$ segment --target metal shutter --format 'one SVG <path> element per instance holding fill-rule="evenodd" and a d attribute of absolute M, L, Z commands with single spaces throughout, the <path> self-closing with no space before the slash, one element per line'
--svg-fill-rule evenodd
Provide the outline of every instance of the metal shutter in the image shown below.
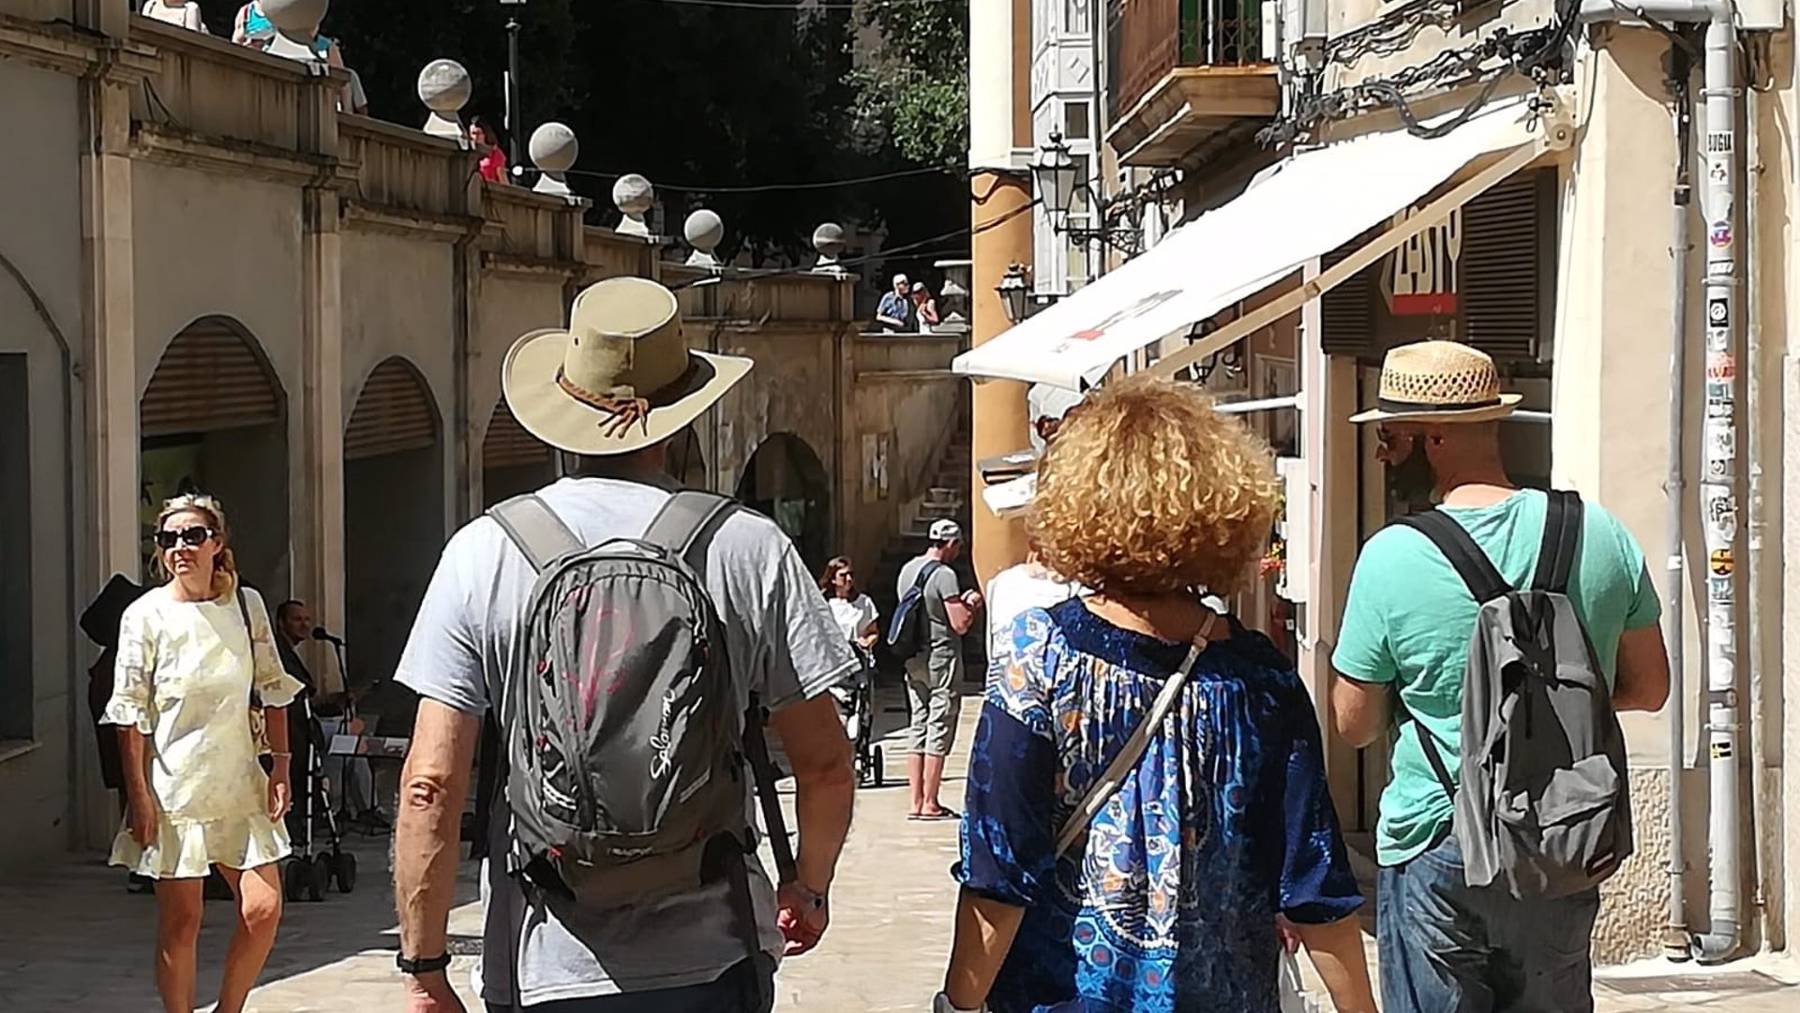
<path fill-rule="evenodd" d="M 1377 273 L 1388 261 L 1384 256 L 1320 296 L 1321 344 L 1325 353 L 1358 356 L 1367 355 L 1373 346 Z M 1370 230 L 1341 247 L 1321 257 L 1321 270 L 1329 269 L 1377 237 L 1384 227 Z"/>
<path fill-rule="evenodd" d="M 369 377 L 359 395 L 344 435 L 344 456 L 346 460 L 357 460 L 431 447 L 436 444 L 436 421 L 429 393 L 421 377 L 403 359 L 391 358 L 380 363 Z"/>
<path fill-rule="evenodd" d="M 525 430 L 516 420 L 505 403 L 501 401 L 495 408 L 483 443 L 482 460 L 483 468 L 501 468 L 548 463 L 552 457 L 550 447 Z"/>
<path fill-rule="evenodd" d="M 219 317 L 198 320 L 176 336 L 158 363 L 140 405 L 140 427 L 143 436 L 195 433 L 278 422 L 282 416 L 282 397 L 276 377 L 246 336 L 233 324 Z"/>
<path fill-rule="evenodd" d="M 1463 245 L 1459 276 L 1463 340 L 1500 360 L 1528 360 L 1536 358 L 1539 339 L 1549 337 L 1554 296 L 1554 170 L 1540 170 L 1517 175 L 1470 201 L 1463 210 Z"/>

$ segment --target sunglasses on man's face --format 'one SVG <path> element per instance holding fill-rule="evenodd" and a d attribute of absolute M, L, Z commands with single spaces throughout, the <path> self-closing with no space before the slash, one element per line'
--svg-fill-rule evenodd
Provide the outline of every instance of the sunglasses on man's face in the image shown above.
<path fill-rule="evenodd" d="M 198 547 L 214 536 L 214 532 L 210 527 L 196 525 L 180 530 L 167 529 L 156 532 L 155 541 L 159 548 L 166 550 L 175 548 L 178 542 L 191 547 Z"/>

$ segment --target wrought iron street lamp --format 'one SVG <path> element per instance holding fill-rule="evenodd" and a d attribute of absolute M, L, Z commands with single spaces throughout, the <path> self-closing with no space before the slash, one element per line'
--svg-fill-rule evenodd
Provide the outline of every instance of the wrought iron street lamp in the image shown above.
<path fill-rule="evenodd" d="M 1097 242 L 1114 247 L 1129 256 L 1141 252 L 1142 232 L 1135 221 L 1138 209 L 1136 201 L 1131 199 L 1109 202 L 1094 195 L 1087 181 L 1077 177 L 1077 169 L 1069 148 L 1060 132 L 1052 131 L 1048 143 L 1040 149 L 1042 159 L 1031 167 L 1039 199 L 1044 203 L 1052 230 L 1065 235 L 1073 242 L 1083 244 Z M 1088 190 L 1100 227 L 1072 227 L 1069 223 L 1070 206 L 1079 188 Z"/>
<path fill-rule="evenodd" d="M 1030 287 L 1024 266 L 1014 261 L 1010 266 L 995 289 L 999 297 L 1004 312 L 1010 324 L 1016 324 L 1024 320 L 1029 315 L 1030 301 Z"/>
<path fill-rule="evenodd" d="M 522 173 L 523 163 L 521 152 L 522 116 L 522 103 L 520 95 L 520 69 L 519 38 L 521 27 L 515 8 L 522 8 L 528 0 L 499 0 L 501 5 L 509 8 L 508 20 L 505 26 L 508 40 L 508 69 L 505 82 L 505 125 L 509 140 L 508 159 L 515 175 Z"/>

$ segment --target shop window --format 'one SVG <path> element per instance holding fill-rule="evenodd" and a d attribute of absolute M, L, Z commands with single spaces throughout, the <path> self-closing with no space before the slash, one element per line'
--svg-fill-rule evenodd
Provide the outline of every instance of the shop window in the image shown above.
<path fill-rule="evenodd" d="M 32 486 L 29 468 L 29 393 L 26 354 L 0 354 L 0 558 L 6 559 L 10 579 L 0 586 L 0 740 L 31 740 L 33 733 L 33 673 L 31 636 L 33 547 L 31 505 Z"/>

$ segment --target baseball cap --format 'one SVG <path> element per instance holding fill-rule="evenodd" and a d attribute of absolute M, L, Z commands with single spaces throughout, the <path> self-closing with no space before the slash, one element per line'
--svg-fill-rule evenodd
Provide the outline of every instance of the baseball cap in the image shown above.
<path fill-rule="evenodd" d="M 930 540 L 938 542 L 946 542 L 962 538 L 962 530 L 956 521 L 946 518 L 941 518 L 931 525 L 928 532 Z"/>

